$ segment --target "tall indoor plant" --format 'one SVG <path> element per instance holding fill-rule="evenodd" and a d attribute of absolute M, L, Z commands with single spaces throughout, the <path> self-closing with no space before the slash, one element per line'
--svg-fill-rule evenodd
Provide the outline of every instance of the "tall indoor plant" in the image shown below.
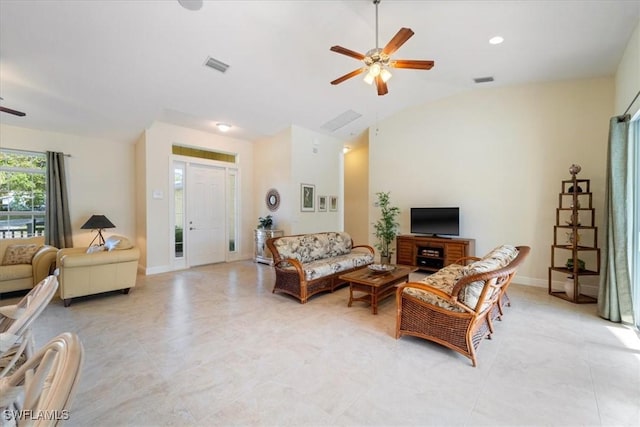
<path fill-rule="evenodd" d="M 375 236 L 378 240 L 374 247 L 379 250 L 382 264 L 390 264 L 391 256 L 393 251 L 391 246 L 397 234 L 399 225 L 396 219 L 400 212 L 399 208 L 394 206 L 390 206 L 390 192 L 376 192 L 377 199 L 377 203 L 381 210 L 381 218 L 374 224 Z"/>

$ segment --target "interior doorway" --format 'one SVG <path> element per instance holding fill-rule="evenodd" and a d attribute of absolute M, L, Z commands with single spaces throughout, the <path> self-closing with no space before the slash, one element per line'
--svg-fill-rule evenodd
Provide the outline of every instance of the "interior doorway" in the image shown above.
<path fill-rule="evenodd" d="M 178 269 L 227 261 L 228 252 L 236 252 L 237 228 L 237 170 L 208 162 L 193 162 L 173 159 L 173 171 L 172 248 L 172 264 L 174 269 Z"/>

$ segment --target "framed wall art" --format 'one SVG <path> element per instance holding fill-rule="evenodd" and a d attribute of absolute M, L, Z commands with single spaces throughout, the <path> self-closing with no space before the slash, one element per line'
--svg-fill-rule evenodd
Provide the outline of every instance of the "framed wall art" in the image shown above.
<path fill-rule="evenodd" d="M 301 193 L 300 197 L 301 205 L 301 211 L 306 212 L 315 212 L 315 185 L 307 184 L 301 184 Z"/>
<path fill-rule="evenodd" d="M 336 196 L 329 196 L 329 210 L 332 211 L 337 211 L 338 209 L 338 197 Z"/>
<path fill-rule="evenodd" d="M 327 196 L 318 196 L 318 211 L 321 212 L 326 212 L 327 210 Z"/>

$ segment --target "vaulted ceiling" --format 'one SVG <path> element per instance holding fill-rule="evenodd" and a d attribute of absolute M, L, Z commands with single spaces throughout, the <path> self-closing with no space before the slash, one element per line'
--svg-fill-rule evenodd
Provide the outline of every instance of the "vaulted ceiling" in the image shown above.
<path fill-rule="evenodd" d="M 628 40 L 640 20 L 640 1 L 424 1 L 382 0 L 379 6 L 379 37 L 381 48 L 402 27 L 410 27 L 416 34 L 397 51 L 395 58 L 435 60 L 432 71 L 394 70 L 387 95 L 380 96 L 358 76 L 334 87 L 328 82 L 360 66 L 357 60 L 329 51 L 330 46 L 339 45 L 363 53 L 375 47 L 375 8 L 371 0 L 243 1 L 187 0 L 200 8 L 192 11 L 181 6 L 177 0 L 85 0 L 0 0 L 0 95 L 4 98 L 0 105 L 28 113 L 23 118 L 0 113 L 0 123 L 32 128 L 131 142 L 156 119 L 216 133 L 215 123 L 226 122 L 233 126 L 228 136 L 252 140 L 273 134 L 293 124 L 346 139 L 358 134 L 375 122 L 410 107 L 469 90 L 527 83 L 614 75 Z M 349 110 L 361 116 L 333 132 L 322 126 Z M 225 73 L 203 66 L 209 56 L 230 65 Z M 475 84 L 473 78 L 494 76 L 495 82 Z M 490 46 L 488 39 L 496 35 L 504 37 L 504 43 Z"/>

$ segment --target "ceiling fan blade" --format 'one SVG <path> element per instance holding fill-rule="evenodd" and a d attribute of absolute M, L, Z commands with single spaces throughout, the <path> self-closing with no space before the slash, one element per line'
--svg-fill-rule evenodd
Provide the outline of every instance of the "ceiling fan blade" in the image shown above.
<path fill-rule="evenodd" d="M 388 93 L 388 89 L 386 84 L 378 74 L 375 79 L 377 90 L 378 95 L 380 96 L 384 95 Z"/>
<path fill-rule="evenodd" d="M 26 113 L 19 111 L 7 108 L 0 106 L 0 111 L 3 112 L 18 116 L 22 117 L 26 115 Z"/>
<path fill-rule="evenodd" d="M 338 53 L 354 58 L 358 60 L 363 60 L 365 57 L 365 55 L 337 45 L 331 47 L 330 50 L 334 52 Z"/>
<path fill-rule="evenodd" d="M 396 34 L 383 49 L 383 53 L 387 55 L 391 55 L 403 45 L 408 39 L 414 35 L 414 32 L 409 28 L 401 28 Z"/>
<path fill-rule="evenodd" d="M 336 85 L 343 82 L 344 81 L 356 76 L 362 73 L 366 70 L 367 70 L 367 67 L 363 67 L 359 69 L 357 69 L 340 77 L 331 82 L 332 85 Z"/>
<path fill-rule="evenodd" d="M 428 60 L 392 60 L 388 65 L 394 68 L 419 69 L 426 70 L 430 70 L 434 65 L 434 61 Z"/>

